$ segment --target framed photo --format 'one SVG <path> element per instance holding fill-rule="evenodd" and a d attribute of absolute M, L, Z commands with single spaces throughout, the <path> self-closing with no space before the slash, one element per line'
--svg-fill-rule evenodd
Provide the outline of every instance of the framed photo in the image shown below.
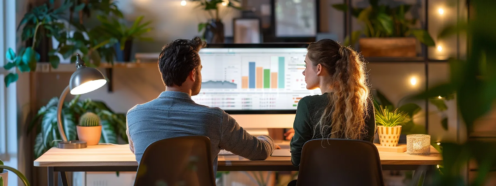
<path fill-rule="evenodd" d="M 279 38 L 315 38 L 318 32 L 319 28 L 319 16 L 319 0 L 273 0 L 273 24 L 275 28 L 275 36 Z"/>
<path fill-rule="evenodd" d="M 236 18 L 234 19 L 233 20 L 233 37 L 234 43 L 261 43 L 262 41 L 261 24 L 261 20 L 258 18 Z"/>

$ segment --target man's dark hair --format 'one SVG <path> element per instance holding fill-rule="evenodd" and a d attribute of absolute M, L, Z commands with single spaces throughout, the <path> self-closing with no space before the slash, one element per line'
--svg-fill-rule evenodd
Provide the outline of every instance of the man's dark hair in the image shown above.
<path fill-rule="evenodd" d="M 199 38 L 200 37 L 196 37 L 191 40 L 181 39 L 176 40 L 168 45 L 164 46 L 159 56 L 159 69 L 161 72 L 164 83 L 168 86 L 172 86 L 174 85 L 181 86 L 191 71 L 199 66 L 200 62 L 200 57 L 198 53 L 201 48 L 206 46 L 206 43 Z"/>

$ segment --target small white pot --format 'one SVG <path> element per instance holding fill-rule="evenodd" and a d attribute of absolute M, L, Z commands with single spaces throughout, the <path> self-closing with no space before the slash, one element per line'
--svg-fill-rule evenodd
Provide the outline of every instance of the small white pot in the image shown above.
<path fill-rule="evenodd" d="M 7 169 L 6 171 L 5 168 L 3 173 L 0 173 L 0 177 L 4 178 L 3 179 L 3 184 L 4 186 L 8 186 L 8 174 Z"/>

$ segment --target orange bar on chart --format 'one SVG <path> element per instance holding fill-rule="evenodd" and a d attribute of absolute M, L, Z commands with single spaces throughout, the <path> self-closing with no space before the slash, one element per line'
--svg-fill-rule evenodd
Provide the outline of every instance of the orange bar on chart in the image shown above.
<path fill-rule="evenodd" d="M 248 80 L 249 82 L 248 76 L 242 76 L 242 89 L 248 89 Z"/>
<path fill-rule="evenodd" d="M 279 88 L 277 86 L 278 79 L 277 81 L 278 73 L 276 72 L 272 72 L 271 75 L 271 88 L 275 89 Z"/>
<path fill-rule="evenodd" d="M 258 89 L 262 89 L 263 87 L 263 67 L 256 67 L 256 88 Z"/>

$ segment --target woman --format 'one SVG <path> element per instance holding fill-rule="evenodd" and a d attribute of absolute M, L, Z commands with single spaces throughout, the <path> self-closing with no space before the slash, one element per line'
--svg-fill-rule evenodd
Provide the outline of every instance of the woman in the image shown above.
<path fill-rule="evenodd" d="M 363 62 L 359 59 L 359 55 L 355 51 L 348 47 L 343 46 L 332 40 L 328 39 L 324 39 L 309 45 L 307 55 L 305 60 L 306 68 L 303 72 L 308 89 L 320 88 L 323 95 L 309 96 L 305 97 L 299 101 L 293 128 L 294 128 L 294 135 L 291 141 L 292 164 L 299 167 L 301 153 L 304 143 L 311 139 L 322 138 L 337 138 L 363 140 L 372 142 L 374 138 L 375 128 L 375 122 L 373 105 L 369 98 L 369 90 L 366 83 L 366 77 Z"/>

